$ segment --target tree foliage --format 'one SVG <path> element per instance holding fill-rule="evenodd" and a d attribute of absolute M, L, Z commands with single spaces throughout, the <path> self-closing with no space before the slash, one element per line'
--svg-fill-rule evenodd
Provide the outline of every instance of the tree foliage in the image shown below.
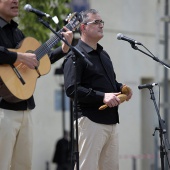
<path fill-rule="evenodd" d="M 26 36 L 30 36 L 36 38 L 38 41 L 43 42 L 47 41 L 51 32 L 48 28 L 46 28 L 43 24 L 39 22 L 38 17 L 34 14 L 30 12 L 28 12 L 24 10 L 24 6 L 29 3 L 32 7 L 44 12 L 48 14 L 50 14 L 51 17 L 57 16 L 59 20 L 59 24 L 58 25 L 60 29 L 64 24 L 64 20 L 71 11 L 68 4 L 69 4 L 70 0 L 43 0 L 45 1 L 37 0 L 20 0 L 20 13 L 18 19 L 20 29 L 21 29 Z M 56 30 L 56 25 L 53 21 L 52 19 L 47 18 L 43 17 L 43 20 L 47 21 L 54 30 Z"/>

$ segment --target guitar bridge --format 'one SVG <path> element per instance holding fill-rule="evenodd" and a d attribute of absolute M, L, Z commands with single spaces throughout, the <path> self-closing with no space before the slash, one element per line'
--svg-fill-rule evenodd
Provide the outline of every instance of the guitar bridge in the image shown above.
<path fill-rule="evenodd" d="M 25 81 L 24 80 L 18 71 L 15 67 L 14 65 L 11 65 L 12 68 L 15 73 L 23 85 L 25 84 Z"/>

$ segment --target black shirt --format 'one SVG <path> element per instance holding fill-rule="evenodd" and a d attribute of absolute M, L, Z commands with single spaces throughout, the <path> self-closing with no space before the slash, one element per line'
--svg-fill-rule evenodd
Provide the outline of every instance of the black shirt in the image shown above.
<path fill-rule="evenodd" d="M 6 21 L 1 18 L 0 19 L 0 64 L 13 64 L 16 60 L 17 58 L 17 54 L 18 53 L 9 51 L 7 48 L 16 48 L 19 44 L 25 37 L 21 31 L 17 28 L 18 26 L 18 24 L 12 20 L 11 23 L 7 23 Z M 0 108 L 11 110 L 22 110 L 33 109 L 35 108 L 35 104 L 33 96 L 27 100 L 15 103 L 10 103 L 6 101 L 0 97 Z M 64 54 L 62 51 L 61 47 L 59 47 L 53 51 L 51 51 L 50 56 L 51 63 L 53 63 L 58 60 L 65 55 Z"/>
<path fill-rule="evenodd" d="M 93 63 L 93 66 L 89 66 L 82 57 L 78 57 L 77 62 L 77 97 L 78 111 L 82 112 L 82 115 L 87 117 L 91 120 L 97 123 L 110 124 L 114 124 L 119 123 L 118 107 L 109 108 L 109 107 L 103 110 L 98 110 L 98 108 L 105 103 L 103 103 L 104 93 L 115 92 L 119 92 L 122 84 L 117 82 L 115 73 L 113 67 L 112 63 L 108 54 L 104 51 L 102 46 L 98 44 L 97 46 L 97 50 L 94 50 L 89 46 L 82 41 L 80 39 L 78 45 L 76 46 L 81 52 L 85 54 L 89 61 Z M 72 58 L 72 53 L 70 52 L 67 56 L 63 64 L 64 70 L 64 76 L 65 86 L 66 92 L 69 97 L 74 98 L 75 70 Z"/>

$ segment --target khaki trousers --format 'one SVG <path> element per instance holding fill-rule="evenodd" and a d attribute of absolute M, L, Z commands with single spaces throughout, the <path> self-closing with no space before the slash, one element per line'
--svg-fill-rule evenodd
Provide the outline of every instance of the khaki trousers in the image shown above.
<path fill-rule="evenodd" d="M 32 162 L 32 121 L 30 111 L 14 111 L 2 109 L 0 109 L 0 170 L 31 170 Z"/>
<path fill-rule="evenodd" d="M 82 170 L 119 170 L 118 148 L 118 137 L 117 126 L 116 124 L 112 125 L 108 125 L 100 124 L 93 122 L 86 117 L 82 117 L 78 119 L 78 132 L 79 138 L 78 136 L 79 148 L 79 169 Z M 75 170 L 76 170 L 76 166 L 75 165 Z"/>

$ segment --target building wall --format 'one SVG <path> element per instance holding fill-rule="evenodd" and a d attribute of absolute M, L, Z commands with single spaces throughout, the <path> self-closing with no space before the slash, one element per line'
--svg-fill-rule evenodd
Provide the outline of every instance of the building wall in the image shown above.
<path fill-rule="evenodd" d="M 155 120 L 155 112 L 153 104 L 149 97 L 149 92 L 147 89 L 139 90 L 138 85 L 155 81 L 157 82 L 161 82 L 163 78 L 163 66 L 153 60 L 149 57 L 137 50 L 132 49 L 129 43 L 121 40 L 118 41 L 116 37 L 119 32 L 140 42 L 154 54 L 161 59 L 163 59 L 163 46 L 158 43 L 163 37 L 163 24 L 160 20 L 160 16 L 163 16 L 164 2 L 157 0 L 158 1 L 138 0 L 108 0 L 104 1 L 100 0 L 89 0 L 90 7 L 98 10 L 105 22 L 104 33 L 104 37 L 100 42 L 104 47 L 105 50 L 110 54 L 117 76 L 118 81 L 128 85 L 133 89 L 133 98 L 129 102 L 125 102 L 120 105 L 119 113 L 120 113 L 119 137 L 120 149 L 120 170 L 132 170 L 133 164 L 133 158 L 136 158 L 136 165 L 138 170 L 150 169 L 151 164 L 155 161 L 152 157 L 154 153 L 154 144 L 155 140 L 152 136 L 155 125 L 153 119 Z M 51 170 L 55 169 L 55 165 L 51 163 L 56 141 L 62 137 L 62 120 L 61 111 L 57 111 L 55 108 L 55 90 L 60 88 L 59 86 L 59 82 L 54 75 L 54 69 L 60 66 L 62 59 L 53 65 L 49 74 L 40 78 L 37 82 L 37 86 L 35 92 L 35 98 L 37 105 L 36 109 L 33 111 L 34 131 L 34 150 L 33 154 L 34 158 L 33 166 L 33 170 L 44 170 L 46 161 L 50 162 Z M 69 130 L 69 111 L 67 111 L 67 127 Z M 145 50 L 142 46 L 138 46 L 141 50 Z M 146 157 L 147 153 L 151 157 Z M 157 94 L 156 99 L 159 98 Z"/>

